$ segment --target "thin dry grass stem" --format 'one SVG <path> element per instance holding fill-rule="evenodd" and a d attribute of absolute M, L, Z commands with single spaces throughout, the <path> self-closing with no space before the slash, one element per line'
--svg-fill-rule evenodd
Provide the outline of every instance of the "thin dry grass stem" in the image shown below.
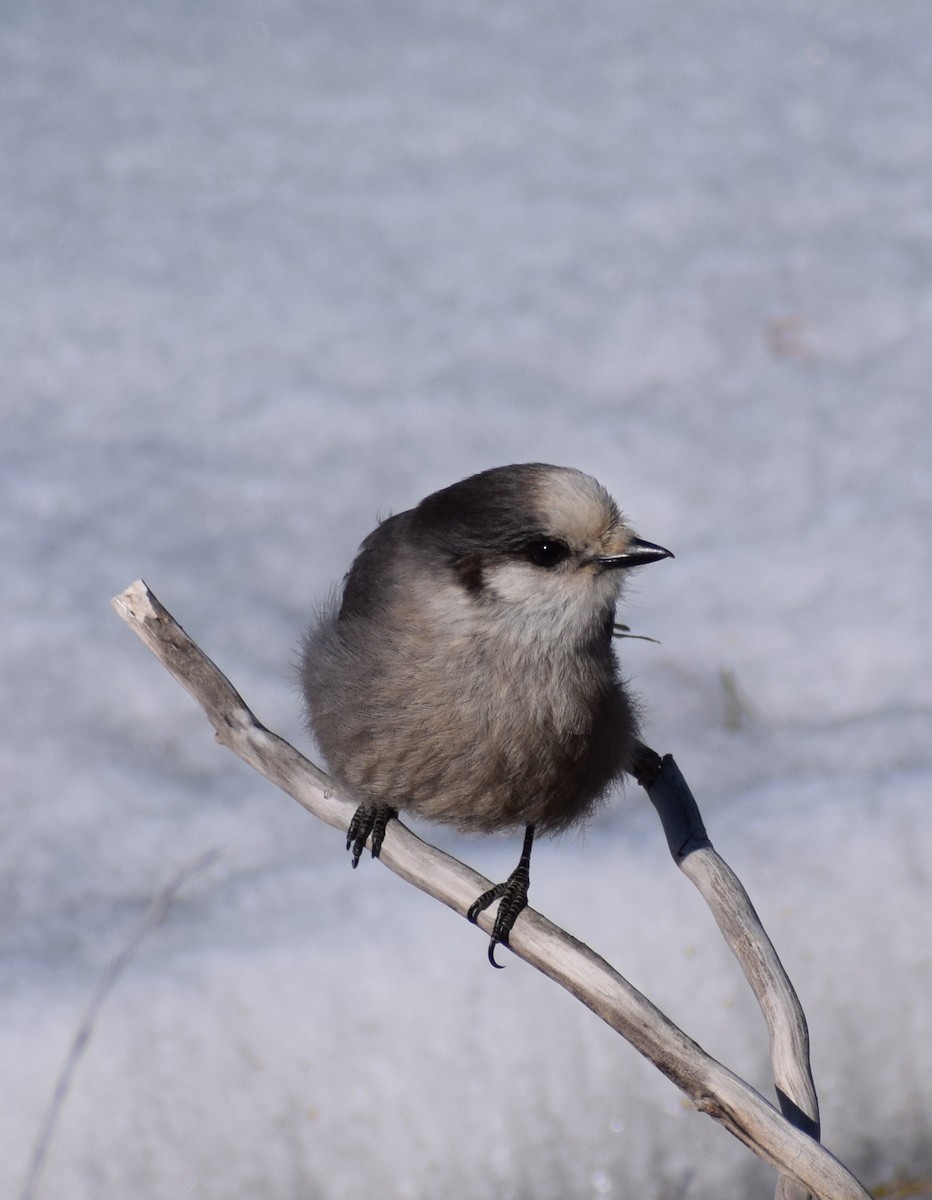
<path fill-rule="evenodd" d="M 155 896 L 129 940 L 100 975 L 70 1046 L 47 1108 L 42 1120 L 28 1166 L 25 1180 L 17 1200 L 34 1200 L 42 1170 L 45 1164 L 57 1124 L 80 1061 L 91 1039 L 103 1005 L 142 943 L 164 920 L 183 886 L 213 863 L 218 855 L 218 851 L 210 851 L 181 868 Z"/>

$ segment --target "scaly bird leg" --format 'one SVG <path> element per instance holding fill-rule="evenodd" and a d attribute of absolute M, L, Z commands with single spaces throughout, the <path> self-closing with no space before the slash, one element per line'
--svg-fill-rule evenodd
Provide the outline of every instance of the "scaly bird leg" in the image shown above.
<path fill-rule="evenodd" d="M 478 915 L 498 899 L 500 903 L 493 928 L 488 951 L 488 958 L 493 967 L 500 968 L 505 965 L 496 962 L 494 952 L 497 945 L 502 944 L 508 945 L 509 935 L 519 914 L 528 905 L 529 879 L 529 866 L 535 826 L 527 825 L 521 857 L 518 865 L 506 881 L 496 885 L 481 895 L 470 907 L 467 913 L 468 921 L 477 923 Z"/>

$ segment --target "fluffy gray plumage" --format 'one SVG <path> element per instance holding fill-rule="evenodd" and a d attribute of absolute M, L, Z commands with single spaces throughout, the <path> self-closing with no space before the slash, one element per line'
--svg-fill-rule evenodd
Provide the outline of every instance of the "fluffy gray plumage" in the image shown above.
<path fill-rule="evenodd" d="M 487 470 L 425 498 L 417 507 L 386 519 L 366 538 L 344 582 L 342 595 L 324 609 L 304 641 L 301 676 L 310 727 L 336 784 L 363 805 L 400 810 L 474 831 L 495 831 L 522 825 L 559 831 L 585 816 L 627 768 L 637 735 L 637 715 L 620 676 L 612 645 L 612 625 L 623 572 L 613 569 L 668 554 L 637 540 L 604 487 L 579 471 L 540 464 L 524 464 Z"/>

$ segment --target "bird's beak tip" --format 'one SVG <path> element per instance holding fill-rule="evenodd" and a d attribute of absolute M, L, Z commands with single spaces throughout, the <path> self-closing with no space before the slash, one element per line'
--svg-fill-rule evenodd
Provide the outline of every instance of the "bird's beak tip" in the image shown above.
<path fill-rule="evenodd" d="M 618 569 L 644 565 L 667 558 L 675 558 L 674 554 L 666 548 L 636 537 L 631 539 L 625 551 L 619 554 L 601 557 L 597 560 L 605 569 Z"/>

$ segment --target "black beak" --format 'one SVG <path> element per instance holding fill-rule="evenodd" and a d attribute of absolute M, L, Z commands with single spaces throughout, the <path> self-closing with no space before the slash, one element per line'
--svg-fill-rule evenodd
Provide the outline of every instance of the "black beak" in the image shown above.
<path fill-rule="evenodd" d="M 608 569 L 628 568 L 648 564 L 668 557 L 673 558 L 672 552 L 660 546 L 635 537 L 631 539 L 627 550 L 621 554 L 601 557 L 595 559 L 603 568 Z"/>

